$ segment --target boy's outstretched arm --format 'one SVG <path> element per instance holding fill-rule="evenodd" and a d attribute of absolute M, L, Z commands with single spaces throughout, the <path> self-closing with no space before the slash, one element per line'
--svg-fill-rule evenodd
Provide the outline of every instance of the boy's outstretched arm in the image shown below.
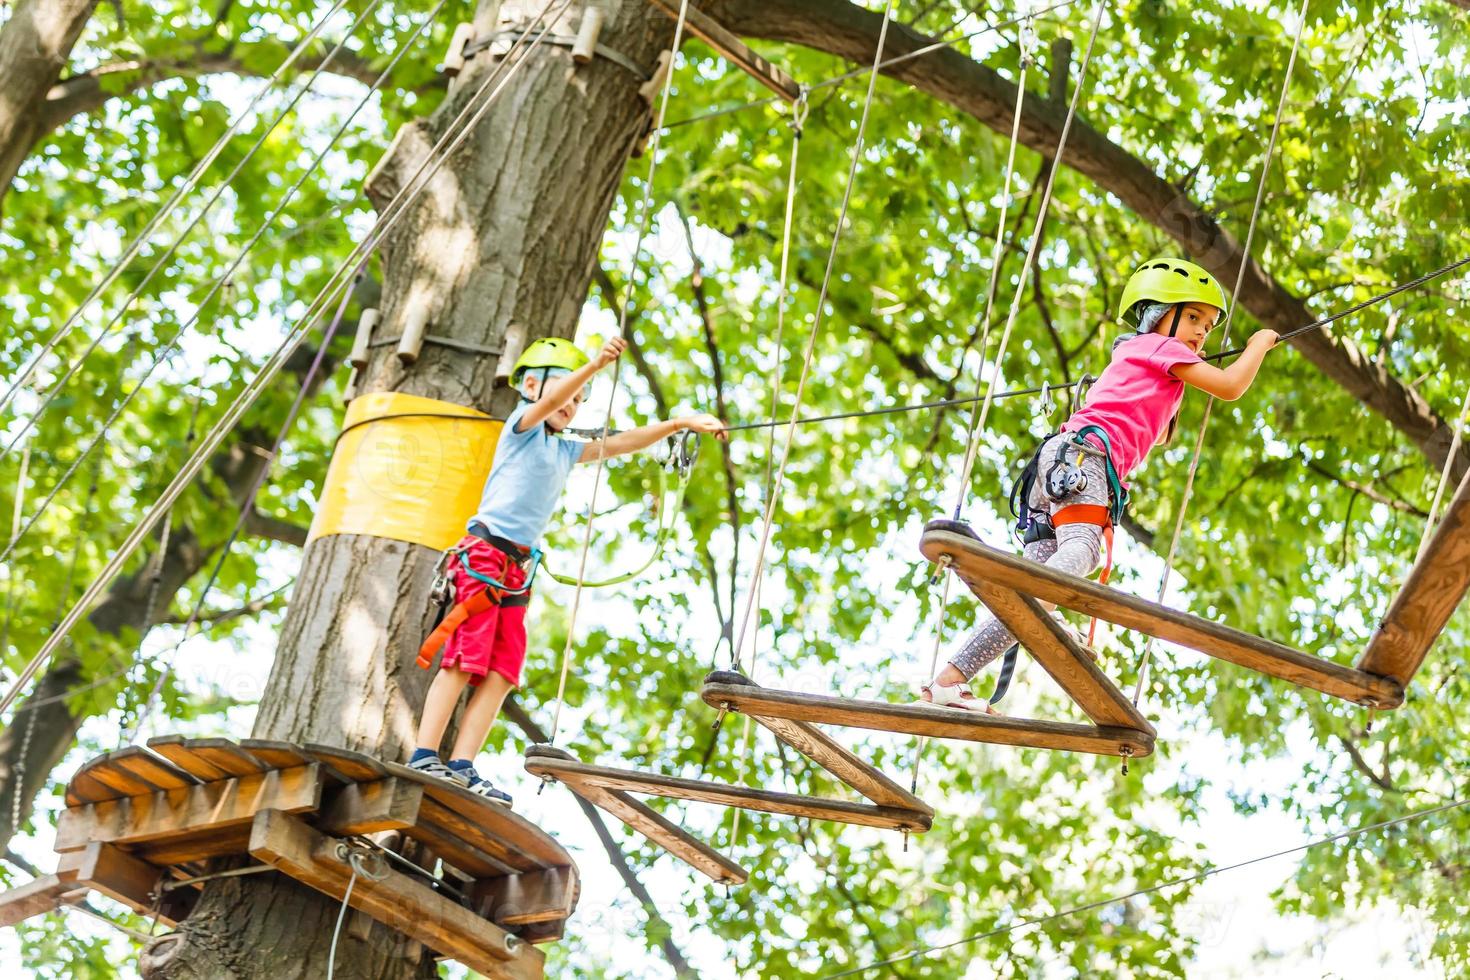
<path fill-rule="evenodd" d="M 1244 351 L 1229 367 L 1222 369 L 1201 361 L 1175 366 L 1170 372 L 1178 379 L 1215 397 L 1225 401 L 1235 401 L 1243 395 L 1255 379 L 1266 353 L 1279 341 L 1279 335 L 1273 330 L 1263 329 L 1252 335 Z"/>
<path fill-rule="evenodd" d="M 599 457 L 608 458 L 632 453 L 642 450 L 671 435 L 686 430 L 715 435 L 719 439 L 724 440 L 729 437 L 723 423 L 713 415 L 699 414 L 655 423 L 587 443 L 578 462 L 595 462 Z"/>
<path fill-rule="evenodd" d="M 606 343 L 598 355 L 587 364 L 567 375 L 549 380 L 537 399 L 519 420 L 516 431 L 525 432 L 542 423 L 571 402 L 601 369 L 614 362 L 627 346 L 622 338 L 614 337 Z"/>

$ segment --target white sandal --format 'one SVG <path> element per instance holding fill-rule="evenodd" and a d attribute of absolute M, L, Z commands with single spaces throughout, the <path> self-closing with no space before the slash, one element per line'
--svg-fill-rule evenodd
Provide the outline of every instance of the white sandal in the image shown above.
<path fill-rule="evenodd" d="M 1080 649 L 1095 663 L 1099 660 L 1098 653 L 1088 644 L 1086 636 L 1079 630 L 1070 624 L 1063 616 L 1060 610 L 1053 610 L 1050 615 L 1072 638 Z"/>
<path fill-rule="evenodd" d="M 931 698 L 927 701 L 921 698 L 918 703 L 951 708 L 964 711 L 995 715 L 1001 715 L 986 700 L 976 697 L 966 684 L 943 685 L 936 682 L 921 686 L 921 694 L 927 692 Z"/>

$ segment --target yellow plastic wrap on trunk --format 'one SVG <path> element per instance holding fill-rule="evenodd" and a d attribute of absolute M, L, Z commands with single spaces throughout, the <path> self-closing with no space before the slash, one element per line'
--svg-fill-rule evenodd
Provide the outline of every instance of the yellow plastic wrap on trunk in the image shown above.
<path fill-rule="evenodd" d="M 503 424 L 478 411 L 435 399 L 381 391 L 356 398 L 349 405 L 308 539 L 335 534 L 362 534 L 413 542 L 439 550 L 452 546 L 464 533 L 467 521 L 475 512 Z"/>

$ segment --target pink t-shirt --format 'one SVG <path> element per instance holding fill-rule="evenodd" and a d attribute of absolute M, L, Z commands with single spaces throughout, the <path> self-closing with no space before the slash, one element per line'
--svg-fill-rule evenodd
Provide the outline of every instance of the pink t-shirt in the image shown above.
<path fill-rule="evenodd" d="M 1201 358 L 1180 340 L 1156 332 L 1128 338 L 1115 348 L 1111 362 L 1091 388 L 1084 403 L 1062 427 L 1062 431 L 1073 432 L 1090 425 L 1097 425 L 1108 434 L 1113 452 L 1113 463 L 1122 479 L 1140 464 L 1160 439 L 1182 401 L 1186 385 L 1171 374 L 1171 369 L 1178 365 L 1200 362 Z"/>

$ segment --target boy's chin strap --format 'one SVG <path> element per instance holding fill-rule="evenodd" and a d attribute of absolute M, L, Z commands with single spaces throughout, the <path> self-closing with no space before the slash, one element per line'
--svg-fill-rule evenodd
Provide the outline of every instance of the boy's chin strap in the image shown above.
<path fill-rule="evenodd" d="M 1171 338 L 1176 337 L 1178 327 L 1181 320 L 1184 307 L 1183 304 L 1176 304 L 1168 335 Z"/>

